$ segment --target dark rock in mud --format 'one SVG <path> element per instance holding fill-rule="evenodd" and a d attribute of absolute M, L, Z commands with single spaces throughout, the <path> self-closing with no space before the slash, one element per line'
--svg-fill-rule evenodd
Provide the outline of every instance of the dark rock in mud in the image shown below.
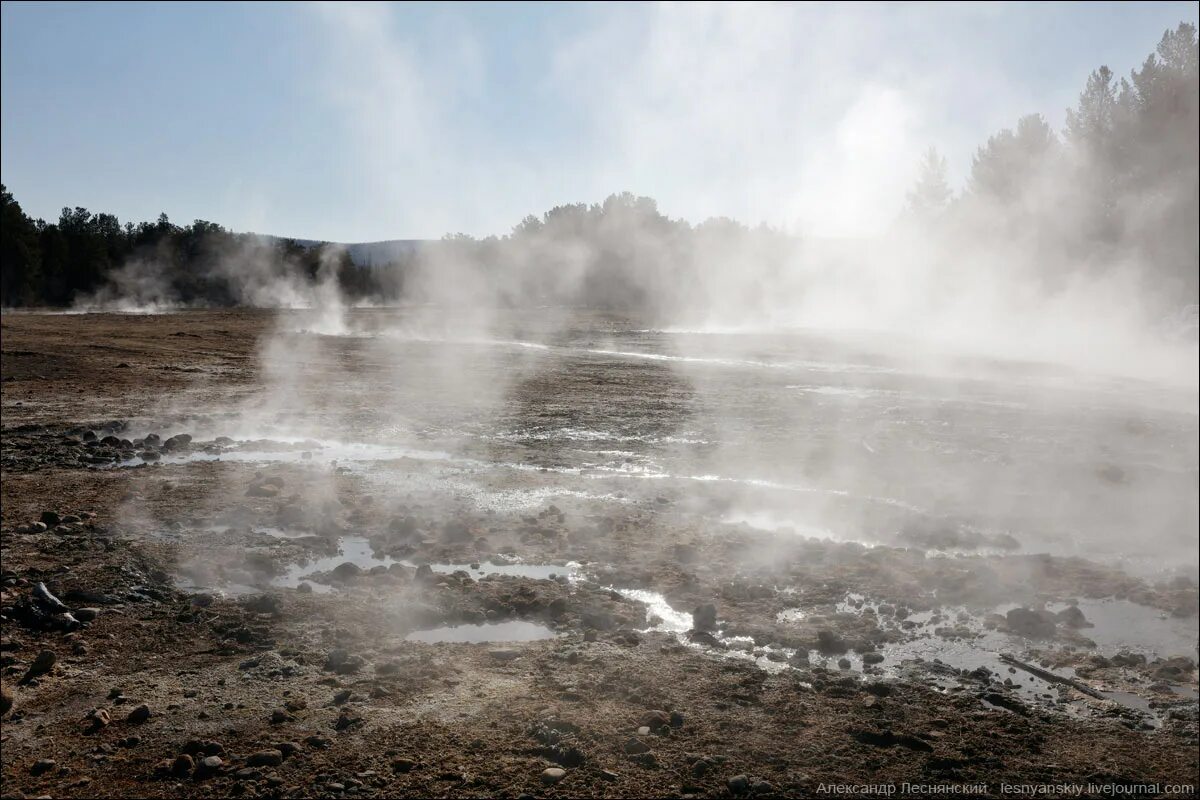
<path fill-rule="evenodd" d="M 169 451 L 183 449 L 192 442 L 192 437 L 187 434 L 178 434 L 171 437 L 162 443 L 162 449 Z"/>
<path fill-rule="evenodd" d="M 261 595 L 255 595 L 242 599 L 240 604 L 246 609 L 254 613 L 263 613 L 277 615 L 281 612 L 281 600 L 279 596 L 271 594 L 265 594 Z"/>
<path fill-rule="evenodd" d="M 40 517 L 40 521 L 46 526 L 51 528 L 61 523 L 61 517 L 56 511 L 43 511 Z"/>
<path fill-rule="evenodd" d="M 35 602 L 42 608 L 48 612 L 55 614 L 68 613 L 72 610 L 67 606 L 52 593 L 47 588 L 44 583 L 38 582 L 31 591 L 31 595 Z"/>
<path fill-rule="evenodd" d="M 150 707 L 146 704 L 140 704 L 131 710 L 127 718 L 129 722 L 137 724 L 146 722 L 150 717 L 152 713 Z"/>
<path fill-rule="evenodd" d="M 660 710 L 646 711 L 640 718 L 639 726 L 648 728 L 652 731 L 656 731 L 662 728 L 671 727 L 672 723 L 672 715 Z M 682 724 L 682 718 L 680 715 L 680 724 Z"/>
<path fill-rule="evenodd" d="M 849 650 L 849 646 L 846 641 L 834 632 L 829 630 L 819 630 L 817 636 L 817 648 L 822 654 L 829 655 L 837 655 L 845 653 Z"/>
<path fill-rule="evenodd" d="M 1015 608 L 1006 613 L 1006 625 L 1010 631 L 1032 638 L 1053 638 L 1056 633 L 1056 626 L 1054 621 L 1039 613 L 1025 608 Z"/>
<path fill-rule="evenodd" d="M 732 794 L 741 794 L 747 791 L 750 787 L 750 780 L 747 775 L 742 774 L 727 778 L 726 785 Z"/>
<path fill-rule="evenodd" d="M 717 611 L 716 606 L 710 603 L 701 605 L 694 609 L 692 613 L 693 629 L 699 632 L 712 632 L 717 630 Z"/>
<path fill-rule="evenodd" d="M 863 654 L 862 659 L 864 665 L 873 665 L 881 663 L 886 659 L 881 653 L 875 652 L 868 652 Z"/>
<path fill-rule="evenodd" d="M 352 562 L 344 562 L 332 570 L 332 574 L 338 579 L 343 581 L 352 579 L 358 577 L 363 574 L 362 568 Z"/>
<path fill-rule="evenodd" d="M 1086 618 L 1082 611 L 1076 606 L 1070 606 L 1056 614 L 1057 620 L 1068 627 L 1074 629 L 1090 628 L 1094 627 Z"/>
<path fill-rule="evenodd" d="M 252 754 L 248 756 L 246 762 L 249 767 L 270 766 L 278 766 L 283 763 L 283 755 L 279 750 L 273 749 L 266 749 Z"/>
<path fill-rule="evenodd" d="M 413 759 L 404 757 L 394 758 L 391 764 L 393 771 L 401 773 L 407 773 L 416 767 L 418 762 Z"/>
<path fill-rule="evenodd" d="M 57 656 L 55 652 L 47 649 L 40 652 L 21 679 L 21 683 L 27 683 L 34 679 L 51 671 L 57 661 Z"/>
<path fill-rule="evenodd" d="M 43 774 L 53 769 L 57 763 L 55 759 L 38 759 L 30 768 L 30 774 L 35 776 Z"/>

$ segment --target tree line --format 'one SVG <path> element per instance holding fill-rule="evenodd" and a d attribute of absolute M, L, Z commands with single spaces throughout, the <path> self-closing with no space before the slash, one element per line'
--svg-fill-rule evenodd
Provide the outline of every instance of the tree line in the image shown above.
<path fill-rule="evenodd" d="M 0 295 L 4 306 L 60 305 L 130 292 L 178 305 L 275 305 L 282 286 L 301 287 L 333 279 L 349 298 L 447 300 L 473 297 L 503 304 L 566 303 L 631 310 L 655 307 L 667 296 L 676 304 L 723 302 L 750 308 L 789 277 L 797 241 L 765 226 L 751 228 L 723 217 L 694 225 L 664 216 L 652 199 L 619 193 L 598 204 L 568 204 L 522 220 L 509 235 L 479 239 L 456 233 L 414 249 L 384 266 L 360 267 L 339 247 L 233 232 L 203 220 L 179 227 L 162 214 L 155 222 L 122 223 L 113 215 L 66 207 L 54 223 L 29 218 L 9 191 L 1 187 Z M 1197 35 L 1195 26 L 1182 24 L 1164 34 L 1154 53 L 1122 80 L 1103 66 L 1090 75 L 1061 132 L 1054 131 L 1039 113 L 1026 116 L 988 139 L 974 154 L 966 187 L 956 194 L 949 185 L 947 161 L 933 148 L 926 154 L 894 235 L 923 235 L 950 271 L 962 252 L 996 251 L 1050 286 L 1069 277 L 1135 267 L 1148 293 L 1168 303 L 1196 303 L 1200 217 Z"/>

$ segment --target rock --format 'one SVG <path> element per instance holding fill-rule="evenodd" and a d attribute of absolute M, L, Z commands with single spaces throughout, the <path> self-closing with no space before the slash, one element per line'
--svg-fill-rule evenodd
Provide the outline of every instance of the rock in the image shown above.
<path fill-rule="evenodd" d="M 35 521 L 19 527 L 17 530 L 18 533 L 27 534 L 38 534 L 46 532 L 48 528 L 46 524 L 39 521 Z"/>
<path fill-rule="evenodd" d="M 57 661 L 57 657 L 54 651 L 50 650 L 42 650 L 34 660 L 22 678 L 20 683 L 26 683 L 37 677 L 49 673 Z"/>
<path fill-rule="evenodd" d="M 521 651 L 516 649 L 494 649 L 488 651 L 489 657 L 496 661 L 504 663 L 514 660 L 521 656 Z"/>
<path fill-rule="evenodd" d="M 179 776 L 189 775 L 195 767 L 195 762 L 191 756 L 186 754 L 180 754 L 175 759 L 172 765 L 171 770 L 172 774 Z"/>
<path fill-rule="evenodd" d="M 864 665 L 872 665 L 882 663 L 885 659 L 883 655 L 877 652 L 869 652 L 863 654 L 862 659 Z"/>
<path fill-rule="evenodd" d="M 1054 621 L 1045 618 L 1041 613 L 1024 608 L 1018 608 L 1008 611 L 1005 618 L 1007 627 L 1012 632 L 1032 638 L 1054 638 L 1056 631 L 1056 627 Z"/>
<path fill-rule="evenodd" d="M 1073 629 L 1077 629 L 1094 627 L 1086 618 L 1082 611 L 1076 606 L 1070 606 L 1056 614 L 1057 620 L 1068 627 Z"/>
<path fill-rule="evenodd" d="M 279 750 L 273 749 L 268 749 L 254 753 L 247 757 L 246 762 L 249 767 L 274 766 L 279 766 L 283 761 L 283 755 Z"/>
<path fill-rule="evenodd" d="M 716 606 L 710 603 L 698 606 L 692 613 L 693 623 L 693 629 L 702 632 L 711 632 L 717 630 L 717 611 Z"/>
<path fill-rule="evenodd" d="M 246 490 L 245 495 L 249 497 L 268 498 L 274 498 L 278 496 L 280 490 L 276 485 L 267 483 L 269 484 L 259 484 L 253 485 Z"/>
<path fill-rule="evenodd" d="M 362 568 L 352 562 L 344 562 L 332 570 L 334 576 L 341 580 L 348 580 L 360 576 L 363 572 Z"/>
<path fill-rule="evenodd" d="M 110 712 L 104 708 L 96 708 L 91 711 L 87 718 L 93 730 L 99 730 L 109 725 L 112 721 Z"/>
<path fill-rule="evenodd" d="M 822 654 L 829 655 L 842 654 L 847 652 L 849 648 L 846 642 L 839 636 L 831 630 L 826 629 L 818 631 L 817 638 L 817 648 Z"/>
<path fill-rule="evenodd" d="M 100 609 L 92 607 L 78 609 L 74 612 L 74 617 L 81 622 L 92 622 L 100 615 Z"/>
<path fill-rule="evenodd" d="M 750 787 L 750 781 L 747 775 L 741 774 L 729 778 L 726 782 L 727 787 L 731 793 L 738 794 L 745 793 Z"/>
<path fill-rule="evenodd" d="M 678 711 L 672 711 L 669 716 L 669 725 L 673 728 L 680 728 L 683 726 L 685 719 L 683 714 Z"/>
<path fill-rule="evenodd" d="M 210 772 L 218 770 L 222 767 L 224 763 L 221 757 L 213 755 L 214 756 L 208 756 L 202 759 L 199 766 L 204 770 Z"/>
<path fill-rule="evenodd" d="M 279 750 L 283 755 L 285 759 L 293 756 L 300 752 L 301 749 L 299 744 L 295 742 L 282 742 L 275 745 L 275 749 Z"/>
<path fill-rule="evenodd" d="M 639 720 L 639 726 L 643 726 L 649 728 L 652 732 L 664 727 L 671 726 L 671 715 L 664 711 L 658 710 L 652 710 L 644 713 Z"/>
<path fill-rule="evenodd" d="M 278 595 L 270 594 L 264 594 L 260 595 L 255 595 L 241 599 L 240 604 L 246 609 L 254 613 L 259 613 L 277 615 L 281 613 L 281 600 Z"/>
<path fill-rule="evenodd" d="M 8 685 L 0 680 L 0 716 L 6 715 L 13 707 L 15 703 L 15 698 L 14 694 Z"/>
<path fill-rule="evenodd" d="M 313 588 L 310 583 L 305 582 L 301 582 L 296 588 L 297 592 L 309 594 L 313 593 Z"/>
<path fill-rule="evenodd" d="M 41 515 L 40 520 L 43 524 L 50 528 L 58 525 L 61 521 L 60 515 L 54 511 L 43 511 Z"/>
<path fill-rule="evenodd" d="M 347 688 L 336 693 L 333 698 L 333 704 L 339 706 L 344 704 L 350 700 L 352 696 L 352 691 Z"/>
<path fill-rule="evenodd" d="M 399 757 L 392 760 L 392 769 L 397 772 L 404 773 L 408 773 L 417 766 L 417 762 L 411 758 Z"/>
<path fill-rule="evenodd" d="M 127 721 L 137 724 L 146 722 L 151 717 L 151 710 L 149 706 L 143 703 L 132 709 L 127 717 Z"/>
<path fill-rule="evenodd" d="M 270 720 L 270 724 L 276 725 L 286 723 L 295 719 L 292 715 L 281 709 L 276 709 L 271 713 Z"/>
<path fill-rule="evenodd" d="M 53 614 L 70 613 L 71 609 L 67 606 L 52 593 L 47 588 L 44 583 L 38 582 L 30 592 L 34 600 L 40 607 Z"/>
<path fill-rule="evenodd" d="M 838 660 L 837 664 L 840 669 L 844 670 L 848 670 L 852 667 L 852 662 L 847 658 L 843 657 Z"/>
<path fill-rule="evenodd" d="M 36 761 L 29 770 L 32 775 L 40 775 L 51 770 L 55 767 L 57 762 L 54 759 L 44 758 Z"/>
<path fill-rule="evenodd" d="M 562 781 L 566 776 L 566 770 L 559 768 L 546 768 L 541 774 L 540 779 L 543 784 L 549 786 L 554 785 Z"/>
<path fill-rule="evenodd" d="M 184 448 L 192 441 L 192 437 L 187 434 L 178 434 L 171 437 L 161 444 L 164 450 L 171 451 Z"/>
<path fill-rule="evenodd" d="M 633 737 L 626 740 L 623 746 L 623 750 L 626 754 L 635 755 L 646 753 L 652 749 L 644 741 L 635 737 Z"/>
<path fill-rule="evenodd" d="M 327 749 L 332 747 L 333 741 L 327 737 L 314 734 L 307 737 L 304 742 L 311 747 L 318 749 Z"/>

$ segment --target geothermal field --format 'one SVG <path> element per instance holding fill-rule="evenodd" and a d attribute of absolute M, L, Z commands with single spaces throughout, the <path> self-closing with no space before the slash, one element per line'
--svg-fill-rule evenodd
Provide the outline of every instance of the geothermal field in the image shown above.
<path fill-rule="evenodd" d="M 1193 2 L 1016 3 L 448 2 L 59 3 L 3 0 L 0 18 L 0 800 L 35 798 L 544 798 L 1195 797 L 1200 781 L 1200 6 Z"/>
<path fill-rule="evenodd" d="M 916 350 L 897 338 L 841 331 L 655 330 L 620 316 L 566 309 L 465 316 L 418 306 L 325 311 L 198 310 L 156 314 L 6 313 L 3 318 L 3 772 L 5 796 L 695 796 L 819 794 L 821 785 L 956 785 L 973 794 L 1000 794 L 1000 784 L 1194 785 L 1197 766 L 1197 423 L 1195 391 L 1031 363 Z"/>

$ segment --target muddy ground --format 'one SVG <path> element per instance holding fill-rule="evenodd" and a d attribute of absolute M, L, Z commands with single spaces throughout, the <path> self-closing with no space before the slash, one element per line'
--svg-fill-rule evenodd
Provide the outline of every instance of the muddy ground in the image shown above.
<path fill-rule="evenodd" d="M 160 316 L 6 314 L 3 319 L 2 577 L 4 701 L 2 763 L 3 797 L 815 796 L 835 785 L 957 786 L 996 796 L 1005 784 L 1169 785 L 1199 784 L 1195 653 L 1139 653 L 1103 642 L 1076 616 L 1087 600 L 1117 603 L 1196 628 L 1197 586 L 1189 577 L 1153 580 L 1081 558 L 995 551 L 932 559 L 920 548 L 793 537 L 764 541 L 744 526 L 713 523 L 693 499 L 665 481 L 622 487 L 613 500 L 568 491 L 555 452 L 523 452 L 501 439 L 474 446 L 472 459 L 521 462 L 529 468 L 476 477 L 476 484 L 500 492 L 546 492 L 536 507 L 509 508 L 449 487 L 439 461 L 397 453 L 364 470 L 324 463 L 312 442 L 240 439 L 229 412 L 263 392 L 260 352 L 273 315 L 254 312 L 195 312 Z M 526 378 L 506 398 L 505 413 L 535 417 L 595 413 L 595 406 L 686 391 L 646 364 L 586 363 L 546 380 Z M 523 631 L 546 637 L 524 641 L 431 644 L 406 638 L 416 630 L 531 622 Z M 902 657 L 917 638 L 935 654 L 1000 636 L 1014 662 L 969 669 L 948 659 Z M 1029 666 L 1063 678 L 1039 684 Z M 360 559 L 345 556 L 354 541 L 364 549 Z M 553 575 L 519 565 L 557 565 Z"/>

